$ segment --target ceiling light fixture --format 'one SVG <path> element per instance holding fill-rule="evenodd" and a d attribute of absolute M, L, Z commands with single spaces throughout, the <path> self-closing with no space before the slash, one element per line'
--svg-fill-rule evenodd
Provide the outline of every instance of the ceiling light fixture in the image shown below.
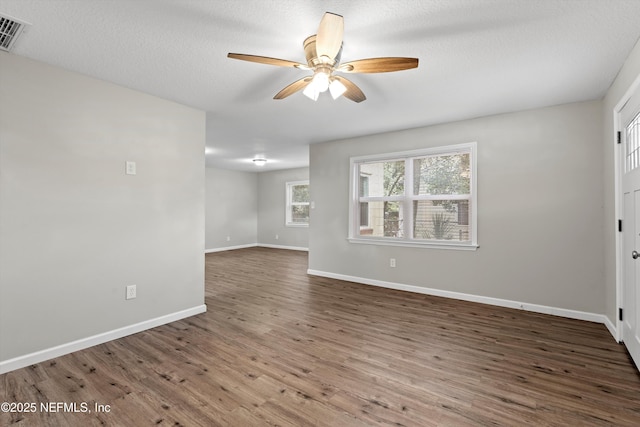
<path fill-rule="evenodd" d="M 257 158 L 253 159 L 253 161 L 256 166 L 263 166 L 267 163 L 267 159 L 263 158 Z"/>

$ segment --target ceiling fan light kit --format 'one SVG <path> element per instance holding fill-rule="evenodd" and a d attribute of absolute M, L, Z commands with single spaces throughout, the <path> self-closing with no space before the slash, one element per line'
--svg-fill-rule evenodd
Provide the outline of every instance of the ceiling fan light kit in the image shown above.
<path fill-rule="evenodd" d="M 323 16 L 316 34 L 306 38 L 303 44 L 307 64 L 286 60 L 261 56 L 232 53 L 226 55 L 230 58 L 276 66 L 293 67 L 303 70 L 313 71 L 313 76 L 307 76 L 287 86 L 275 95 L 273 99 L 283 99 L 301 90 L 305 96 L 316 101 L 321 93 L 328 90 L 334 100 L 343 95 L 348 99 L 358 103 L 363 101 L 367 98 L 357 85 L 345 78 L 334 74 L 335 72 L 348 73 L 376 73 L 391 72 L 417 68 L 418 64 L 418 58 L 387 57 L 363 59 L 340 64 L 343 44 L 344 22 L 342 16 L 328 12 Z"/>
<path fill-rule="evenodd" d="M 317 100 L 319 96 L 320 92 L 315 85 L 311 84 L 308 84 L 303 91 L 303 94 L 313 101 L 317 101 Z"/>
<path fill-rule="evenodd" d="M 345 85 L 339 81 L 334 79 L 330 84 L 329 86 L 329 90 L 331 95 L 334 100 L 336 99 L 345 93 L 347 89 Z"/>

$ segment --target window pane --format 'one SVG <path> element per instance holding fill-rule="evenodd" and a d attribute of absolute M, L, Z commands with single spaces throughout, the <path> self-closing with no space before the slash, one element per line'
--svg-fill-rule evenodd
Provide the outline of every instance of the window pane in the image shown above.
<path fill-rule="evenodd" d="M 369 225 L 369 211 L 368 202 L 363 202 L 361 203 L 360 204 L 360 227 L 368 227 Z"/>
<path fill-rule="evenodd" d="M 293 205 L 292 208 L 292 223 L 309 223 L 309 205 Z"/>
<path fill-rule="evenodd" d="M 413 234 L 415 239 L 461 241 L 470 241 L 469 208 L 469 200 L 423 200 L 413 202 L 414 225 Z"/>
<path fill-rule="evenodd" d="M 625 173 L 631 172 L 640 166 L 640 112 L 627 126 L 625 130 L 626 131 L 625 140 L 626 150 L 625 169 Z"/>
<path fill-rule="evenodd" d="M 398 202 L 390 202 L 378 201 L 367 203 L 368 214 L 367 223 L 363 223 L 362 209 L 360 220 L 360 235 L 369 235 L 379 237 L 403 237 L 403 230 L 402 226 L 403 220 L 402 204 Z"/>
<path fill-rule="evenodd" d="M 359 196 L 361 197 L 365 197 L 369 196 L 369 177 L 367 176 L 361 175 L 360 178 L 359 189 L 360 193 Z"/>
<path fill-rule="evenodd" d="M 403 159 L 398 161 L 392 161 L 369 163 L 364 163 L 360 165 L 360 176 L 367 176 L 367 185 L 365 188 L 361 179 L 361 192 L 366 188 L 370 197 L 378 197 L 404 195 L 404 185 L 405 163 Z M 365 197 L 364 193 L 358 196 Z"/>
<path fill-rule="evenodd" d="M 460 225 L 469 225 L 469 200 L 458 200 L 460 201 L 450 202 L 451 203 L 457 203 L 457 207 L 458 223 Z"/>
<path fill-rule="evenodd" d="M 432 156 L 414 159 L 414 195 L 465 194 L 470 194 L 470 156 L 468 152 L 459 154 Z"/>
<path fill-rule="evenodd" d="M 296 203 L 305 202 L 309 201 L 309 185 L 296 185 L 292 187 L 292 202 Z"/>

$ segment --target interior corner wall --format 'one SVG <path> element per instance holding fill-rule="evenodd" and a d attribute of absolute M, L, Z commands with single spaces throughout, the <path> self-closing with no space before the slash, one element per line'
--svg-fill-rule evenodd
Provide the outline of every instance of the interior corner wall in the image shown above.
<path fill-rule="evenodd" d="M 8 53 L 0 53 L 0 232 L 0 362 L 24 357 L 95 336 L 204 306 L 204 169 L 205 113 L 171 102 Z M 137 299 L 125 300 L 125 286 L 137 285 Z M 125 175 L 125 161 L 136 161 L 137 175 Z"/>
<path fill-rule="evenodd" d="M 255 246 L 257 242 L 257 219 L 258 191 L 257 180 L 258 174 L 254 172 L 235 171 L 208 167 L 205 174 L 206 178 L 206 218 L 205 247 L 208 252 L 251 246 Z"/>
<path fill-rule="evenodd" d="M 286 193 L 286 183 L 293 181 L 303 181 L 309 179 L 309 168 L 292 169 L 264 172 L 259 173 L 258 182 L 258 241 L 261 245 L 303 250 L 308 248 L 309 227 L 285 227 Z"/>
<path fill-rule="evenodd" d="M 309 269 L 327 275 L 352 277 L 393 283 L 599 314 L 604 313 L 603 259 L 602 101 L 591 101 L 487 117 L 453 123 L 310 145 L 311 200 L 315 202 L 309 236 Z M 349 182 L 349 157 L 464 143 L 477 141 L 478 203 L 478 250 L 468 251 L 356 244 L 348 242 Z M 396 258 L 396 268 L 389 268 L 389 258 Z"/>
<path fill-rule="evenodd" d="M 605 314 L 614 325 L 618 310 L 617 303 L 616 264 L 616 245 L 617 221 L 615 205 L 615 160 L 614 151 L 616 147 L 616 141 L 614 121 L 614 110 L 632 84 L 640 77 L 640 40 L 639 40 L 625 62 L 603 100 L 603 112 L 602 157 L 604 172 L 604 234 L 605 274 L 604 281 L 606 289 L 605 298 L 606 309 Z"/>

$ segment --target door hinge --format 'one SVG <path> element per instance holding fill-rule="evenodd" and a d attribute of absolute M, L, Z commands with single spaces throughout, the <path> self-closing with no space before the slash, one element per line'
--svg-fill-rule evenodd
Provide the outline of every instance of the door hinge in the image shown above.
<path fill-rule="evenodd" d="M 621 133 L 619 130 L 617 133 L 617 144 L 621 144 L 622 140 L 621 142 Z"/>
<path fill-rule="evenodd" d="M 623 308 L 619 308 L 619 320 L 622 321 L 623 321 Z"/>
<path fill-rule="evenodd" d="M 622 232 L 622 221 L 620 218 L 618 221 L 618 231 L 621 232 Z"/>

